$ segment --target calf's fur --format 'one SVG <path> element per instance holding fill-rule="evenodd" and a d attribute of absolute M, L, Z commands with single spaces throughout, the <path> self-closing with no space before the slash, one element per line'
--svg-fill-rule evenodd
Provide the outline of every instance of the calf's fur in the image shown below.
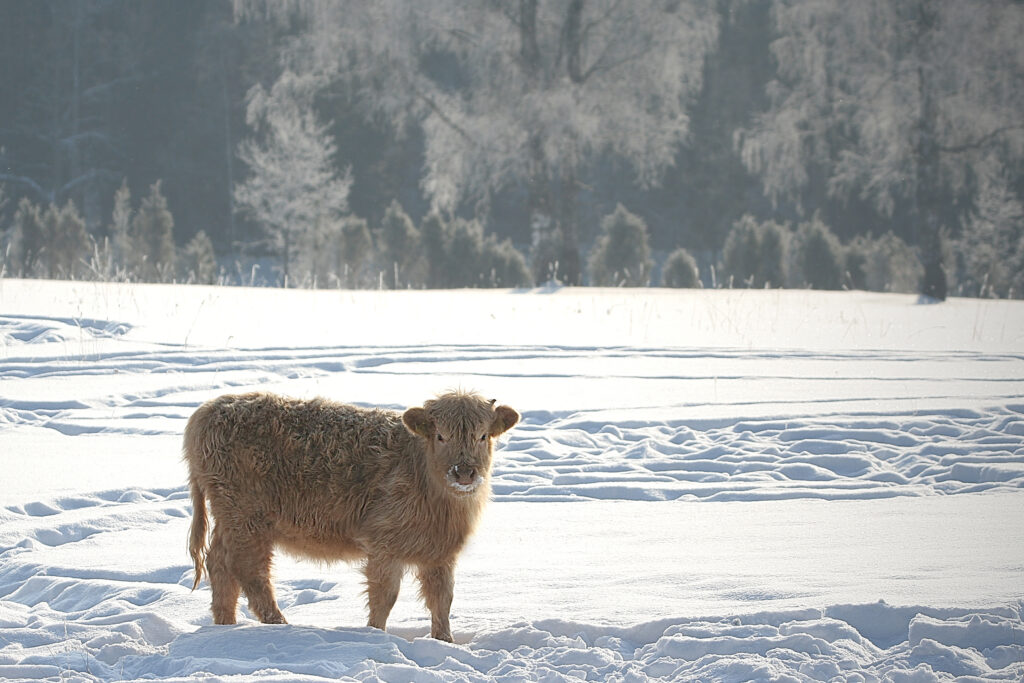
<path fill-rule="evenodd" d="M 189 420 L 184 433 L 184 458 L 188 465 L 193 511 L 189 548 L 195 567 L 195 589 L 206 569 L 212 592 L 212 610 L 215 624 L 235 624 L 237 601 L 244 591 L 252 614 L 264 623 L 285 623 L 271 585 L 270 568 L 275 547 L 295 555 L 325 560 L 363 560 L 370 626 L 384 629 L 406 568 L 416 568 L 423 599 L 432 616 L 431 636 L 450 641 L 449 612 L 453 594 L 455 560 L 473 530 L 490 492 L 489 482 L 494 439 L 519 421 L 517 411 L 468 392 L 445 393 L 403 413 L 355 407 L 323 399 L 299 400 L 266 393 L 221 396 L 200 406 Z M 208 539 L 207 504 L 215 522 Z"/>

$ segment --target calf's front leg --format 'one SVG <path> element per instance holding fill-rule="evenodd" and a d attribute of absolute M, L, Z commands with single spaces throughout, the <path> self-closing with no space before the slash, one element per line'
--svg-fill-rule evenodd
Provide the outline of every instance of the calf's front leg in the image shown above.
<path fill-rule="evenodd" d="M 454 566 L 450 564 L 430 567 L 421 567 L 418 572 L 421 595 L 427 607 L 431 613 L 431 637 L 448 642 L 453 641 L 449 620 L 450 609 L 453 597 L 454 587 Z"/>

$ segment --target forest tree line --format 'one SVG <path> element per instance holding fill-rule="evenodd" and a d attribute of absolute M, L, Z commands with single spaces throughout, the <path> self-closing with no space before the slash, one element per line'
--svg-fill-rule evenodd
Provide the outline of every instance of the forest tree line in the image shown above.
<path fill-rule="evenodd" d="M 11 0 L 0 5 L 0 272 L 6 275 L 358 287 L 525 286 L 553 281 L 569 284 L 701 286 L 804 286 L 991 296 L 1024 296 L 1024 51 L 1019 46 L 1024 7 L 1018 2 L 725 0 L 711 1 L 522 0 L 344 3 L 325 0 L 145 3 L 128 0 Z"/>

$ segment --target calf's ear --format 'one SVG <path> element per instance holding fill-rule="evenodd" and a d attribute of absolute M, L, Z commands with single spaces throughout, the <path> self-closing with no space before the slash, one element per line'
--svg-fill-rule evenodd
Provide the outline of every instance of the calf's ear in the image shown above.
<path fill-rule="evenodd" d="M 505 432 L 513 427 L 519 421 L 520 417 L 519 413 L 511 407 L 504 405 L 499 405 L 495 410 L 495 415 L 491 426 L 490 435 L 495 437 Z"/>
<path fill-rule="evenodd" d="M 433 438 L 435 431 L 435 425 L 433 420 L 424 408 L 416 407 L 407 409 L 401 418 L 406 428 L 413 434 L 429 439 Z"/>

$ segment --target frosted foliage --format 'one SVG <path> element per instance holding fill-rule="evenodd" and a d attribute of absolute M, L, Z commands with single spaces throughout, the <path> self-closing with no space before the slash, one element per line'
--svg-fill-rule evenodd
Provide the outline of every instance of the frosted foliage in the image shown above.
<path fill-rule="evenodd" d="M 778 79 L 769 85 L 770 108 L 748 129 L 737 133 L 736 142 L 746 166 L 761 176 L 766 193 L 774 200 L 795 193 L 806 185 L 816 164 L 829 170 L 828 189 L 836 197 L 859 196 L 873 201 L 882 211 L 892 211 L 897 198 L 917 191 L 915 166 L 921 135 L 932 135 L 940 156 L 940 180 L 954 189 L 962 188 L 975 169 L 994 163 L 997 150 L 1004 159 L 1024 156 L 1024 130 L 1019 113 L 1024 107 L 1024 90 L 1018 85 L 1024 66 L 1019 36 L 1024 32 L 1024 6 L 1006 0 L 981 4 L 944 0 L 923 5 L 917 0 L 869 0 L 853 3 L 830 0 L 803 1 L 779 0 L 772 10 L 779 37 L 771 46 L 778 65 Z M 925 93 L 938 109 L 934 131 L 920 131 Z M 927 21 L 928 12 L 934 12 L 934 24 Z"/>
<path fill-rule="evenodd" d="M 318 222 L 337 217 L 347 211 L 347 199 L 351 181 L 348 171 L 340 179 L 335 172 L 335 143 L 313 108 L 314 80 L 286 71 L 268 93 L 261 85 L 253 86 L 247 97 L 247 122 L 257 135 L 239 145 L 239 156 L 249 168 L 250 176 L 235 189 L 235 200 L 239 207 L 264 226 L 271 244 L 279 251 L 293 249 L 302 233 L 317 229 Z"/>
<path fill-rule="evenodd" d="M 958 252 L 963 255 L 963 281 L 969 295 L 995 297 L 1011 297 L 1020 298 L 1024 293 L 1024 207 L 1008 188 L 1006 179 L 1002 177 L 983 178 L 975 209 L 965 226 L 963 233 L 957 242 Z"/>
<path fill-rule="evenodd" d="M 607 0 L 579 3 L 557 0 L 537 2 L 534 39 L 528 41 L 521 22 L 527 2 L 466 3 L 450 0 L 421 3 L 386 1 L 353 5 L 311 0 L 280 6 L 259 2 L 239 3 L 236 12 L 290 17 L 296 11 L 308 19 L 309 31 L 287 51 L 286 61 L 297 71 L 348 83 L 360 101 L 401 129 L 413 118 L 421 122 L 426 135 L 424 189 L 439 208 L 450 208 L 460 201 L 479 199 L 508 183 L 532 177 L 567 178 L 587 159 L 598 153 L 614 153 L 629 161 L 641 183 L 652 184 L 671 162 L 688 129 L 687 105 L 700 89 L 703 58 L 718 38 L 714 13 L 703 3 L 626 2 Z M 574 6 L 580 10 L 577 51 L 571 50 L 568 27 Z"/>

